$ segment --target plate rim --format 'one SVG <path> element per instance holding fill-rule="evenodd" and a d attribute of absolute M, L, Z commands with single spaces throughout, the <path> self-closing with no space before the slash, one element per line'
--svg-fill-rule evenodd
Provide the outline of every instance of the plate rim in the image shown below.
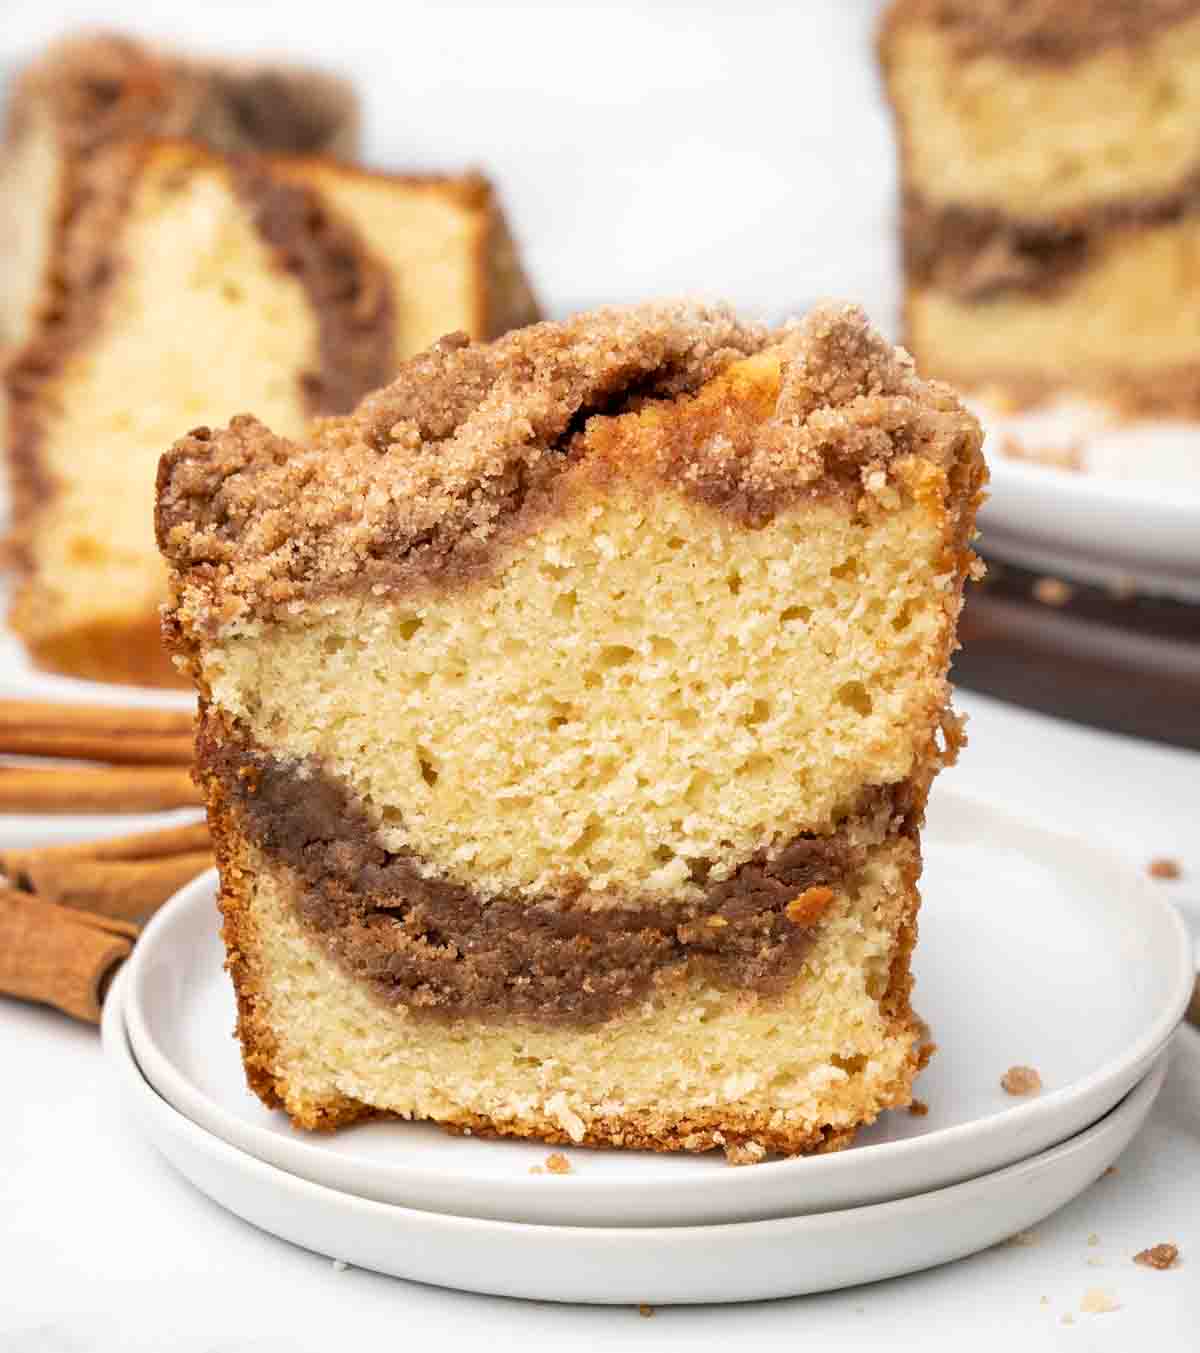
<path fill-rule="evenodd" d="M 107 1060 L 123 1062 L 122 1078 L 141 1093 L 163 1122 L 201 1143 L 210 1154 L 236 1159 L 250 1172 L 276 1178 L 280 1187 L 297 1192 L 332 1196 L 355 1212 L 417 1216 L 454 1234 L 482 1227 L 501 1235 L 510 1231 L 547 1233 L 565 1239 L 580 1231 L 602 1234 L 614 1243 L 634 1243 L 651 1239 L 682 1238 L 719 1231 L 727 1235 L 753 1230 L 827 1229 L 868 1212 L 878 1216 L 917 1210 L 953 1196 L 961 1198 L 982 1187 L 1013 1179 L 1073 1152 L 1113 1127 L 1114 1120 L 1134 1115 L 1144 1103 L 1151 1108 L 1164 1084 L 1170 1060 L 1170 1047 L 1159 1048 L 1145 1074 L 1099 1119 L 1062 1141 L 1005 1166 L 950 1185 L 912 1195 L 858 1206 L 789 1216 L 678 1226 L 638 1227 L 560 1225 L 511 1221 L 431 1211 L 362 1197 L 307 1179 L 263 1160 L 202 1127 L 175 1108 L 152 1085 L 136 1060 L 126 1025 L 129 983 L 123 970 L 114 981 L 105 1004 L 103 1032 Z"/>
<path fill-rule="evenodd" d="M 827 1213 L 681 1227 L 580 1227 L 532 1224 L 431 1212 L 365 1199 L 292 1175 L 208 1133 L 166 1102 L 146 1081 L 130 1050 L 119 999 L 114 999 L 101 1031 L 118 1104 L 141 1138 L 191 1188 L 239 1221 L 310 1253 L 404 1280 L 507 1298 L 600 1305 L 733 1303 L 828 1292 L 942 1266 L 985 1249 L 1040 1222 L 1085 1193 L 1143 1130 L 1170 1065 L 1168 1049 L 1108 1113 L 1066 1141 L 997 1171 L 916 1196 Z"/>
<path fill-rule="evenodd" d="M 1105 1087 L 1121 1086 L 1118 1096 L 1128 1091 L 1169 1038 L 1187 1006 L 1193 981 L 1191 943 L 1184 921 L 1170 901 L 1154 891 L 1124 858 L 1072 835 L 1027 822 L 970 795 L 942 793 L 968 812 L 981 813 L 1008 832 L 1018 829 L 1105 862 L 1128 885 L 1122 890 L 1143 919 L 1149 908 L 1173 931 L 1178 963 L 1175 989 L 1163 991 L 1158 1016 L 1119 1054 L 1078 1080 L 990 1115 L 911 1138 L 865 1145 L 845 1152 L 767 1162 L 753 1172 L 759 1180 L 797 1177 L 817 1163 L 824 1173 L 835 1178 L 862 1169 L 898 1169 L 915 1155 L 967 1146 L 973 1137 L 988 1143 L 1001 1134 L 1027 1138 L 1031 1132 L 1051 1132 L 1050 1123 L 1068 1112 L 1073 1102 L 1104 1094 Z M 339 1187 L 327 1179 L 331 1170 L 342 1173 L 356 1167 L 344 1157 L 325 1167 L 319 1142 L 287 1137 L 241 1119 L 191 1081 L 159 1046 L 138 994 L 155 954 L 157 936 L 181 910 L 211 905 L 218 875 L 210 869 L 180 890 L 149 923 L 125 968 L 128 975 L 126 1015 L 130 1041 L 140 1069 L 154 1089 L 186 1115 L 197 1099 L 205 1102 L 206 1131 L 216 1122 L 226 1128 L 216 1133 L 238 1149 L 251 1151 L 266 1162 L 322 1183 L 303 1167 L 306 1160 L 324 1177 L 324 1187 Z M 485 1189 L 517 1206 L 528 1194 L 529 1181 L 519 1174 L 510 1179 L 470 1167 L 423 1167 L 404 1162 L 368 1163 L 356 1168 L 386 1171 L 391 1192 L 436 1186 L 448 1195 L 473 1188 Z M 554 1199 L 582 1209 L 606 1207 L 613 1182 L 581 1172 L 564 1176 Z M 714 1172 L 705 1181 L 706 1197 L 716 1190 L 727 1206 L 746 1190 L 745 1171 Z M 663 1170 L 637 1178 L 638 1193 L 668 1194 L 681 1188 L 682 1177 Z M 244 1144 L 247 1140 L 266 1144 L 259 1151 Z M 1048 1144 L 1059 1138 L 1042 1136 Z"/>
<path fill-rule="evenodd" d="M 1077 498 L 1127 510 L 1132 506 L 1177 517 L 1182 524 L 1193 524 L 1200 519 L 1200 480 L 1195 484 L 1184 481 L 1177 486 L 1162 480 L 1133 477 L 1126 479 L 1093 471 L 1072 471 L 1054 465 L 1013 459 L 998 451 L 986 457 L 993 485 L 1000 477 L 1022 488 L 1044 491 L 1048 484 Z M 1200 422 L 1196 426 L 1197 441 L 1200 442 Z M 986 431 L 990 431 L 987 421 L 982 419 Z"/>

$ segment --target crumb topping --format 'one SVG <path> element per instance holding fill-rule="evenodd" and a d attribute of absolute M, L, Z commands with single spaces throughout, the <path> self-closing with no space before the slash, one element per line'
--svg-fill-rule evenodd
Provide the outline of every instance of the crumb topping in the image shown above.
<path fill-rule="evenodd" d="M 1042 1088 L 1042 1081 L 1039 1073 L 1035 1068 L 1024 1066 L 1013 1066 L 1001 1077 L 1000 1085 L 1009 1094 L 1015 1096 L 1024 1096 L 1038 1093 Z"/>
<path fill-rule="evenodd" d="M 931 23 L 945 30 L 963 58 L 994 52 L 1020 60 L 1051 62 L 1069 61 L 1110 46 L 1137 42 L 1158 30 L 1192 16 L 1200 7 L 1195 0 L 899 0 L 888 18 L 889 25 L 911 22 Z"/>
<path fill-rule="evenodd" d="M 594 311 L 562 324 L 538 324 L 483 345 L 452 334 L 406 364 L 393 384 L 367 398 L 351 416 L 318 420 L 304 446 L 280 438 L 249 415 L 216 432 L 201 427 L 175 445 L 160 464 L 157 524 L 160 548 L 196 594 L 189 600 L 216 625 L 248 611 L 274 613 L 304 599 L 355 586 L 385 592 L 433 578 L 451 582 L 484 572 L 505 534 L 527 529 L 549 510 L 565 471 L 625 460 L 721 509 L 762 522 L 789 496 L 821 492 L 884 493 L 892 461 L 913 454 L 981 476 L 979 426 L 945 386 L 918 381 L 908 356 L 881 341 L 856 307 L 818 307 L 803 321 L 774 332 L 740 322 L 725 308 L 677 303 Z M 776 366 L 769 408 L 746 412 L 763 393 L 750 379 L 688 399 L 731 364 L 769 349 Z M 655 419 L 656 400 L 676 419 Z M 628 427 L 616 415 L 642 414 Z"/>

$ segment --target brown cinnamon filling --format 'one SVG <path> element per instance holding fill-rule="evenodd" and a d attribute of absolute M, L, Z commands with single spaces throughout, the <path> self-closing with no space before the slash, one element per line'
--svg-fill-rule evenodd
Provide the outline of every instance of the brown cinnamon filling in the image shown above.
<path fill-rule="evenodd" d="M 706 861 L 691 866 L 701 896 L 692 901 L 605 897 L 605 910 L 589 910 L 586 883 L 576 880 L 538 901 L 515 894 L 484 897 L 465 884 L 422 875 L 416 855 L 383 848 L 361 805 L 341 782 L 312 760 L 282 760 L 261 749 L 205 730 L 198 751 L 213 802 L 234 808 L 239 829 L 262 852 L 297 875 L 301 885 L 296 906 L 301 921 L 352 974 L 366 981 L 387 1001 L 450 1017 L 520 1016 L 546 1022 L 597 1023 L 646 995 L 656 980 L 697 963 L 718 986 L 767 993 L 778 991 L 792 978 L 811 943 L 834 890 L 852 888 L 867 859 L 868 841 L 896 832 L 911 834 L 921 811 L 909 783 L 870 788 L 853 815 L 831 836 L 798 835 L 771 859 L 760 852 L 724 881 L 709 881 Z"/>
<path fill-rule="evenodd" d="M 389 273 L 368 254 L 355 229 L 331 212 L 316 189 L 275 177 L 269 164 L 248 156 L 237 162 L 232 182 L 251 215 L 255 226 L 286 271 L 294 274 L 307 293 L 318 323 L 319 369 L 300 377 L 308 408 L 312 414 L 348 413 L 365 394 L 386 382 L 394 373 L 394 307 Z"/>
<path fill-rule="evenodd" d="M 1020 291 L 1035 295 L 1051 295 L 1091 264 L 1097 247 L 1115 231 L 1171 224 L 1200 209 L 1200 172 L 1199 168 L 1173 191 L 1151 198 L 1100 203 L 1047 220 L 1027 220 L 1008 217 L 998 209 L 930 205 L 917 193 L 908 193 L 903 208 L 902 236 L 905 268 L 910 280 L 945 291 L 964 301 L 983 301 L 1007 292 Z"/>

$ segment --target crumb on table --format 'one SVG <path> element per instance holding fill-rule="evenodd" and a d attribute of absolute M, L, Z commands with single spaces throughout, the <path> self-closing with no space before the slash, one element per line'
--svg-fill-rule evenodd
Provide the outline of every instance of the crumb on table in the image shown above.
<path fill-rule="evenodd" d="M 914 1116 L 921 1117 L 927 1116 L 929 1112 L 929 1107 L 927 1103 L 919 1099 L 914 1099 L 909 1106 L 909 1113 Z"/>
<path fill-rule="evenodd" d="M 1009 1094 L 1015 1096 L 1024 1096 L 1038 1093 L 1042 1088 L 1042 1082 L 1039 1072 L 1033 1067 L 1014 1065 L 1001 1077 L 1000 1085 Z"/>
<path fill-rule="evenodd" d="M 557 1175 L 566 1175 L 572 1173 L 572 1168 L 568 1159 L 560 1153 L 556 1152 L 546 1156 L 545 1167 L 549 1173 Z"/>
<path fill-rule="evenodd" d="M 1041 604 L 1057 608 L 1067 605 L 1074 595 L 1074 588 L 1062 579 L 1050 576 L 1038 577 L 1032 587 L 1032 596 Z"/>
<path fill-rule="evenodd" d="M 1182 868 L 1178 860 L 1170 857 L 1155 857 L 1149 862 L 1148 871 L 1151 878 L 1162 880 L 1176 880 L 1182 876 Z"/>
<path fill-rule="evenodd" d="M 1094 1314 L 1108 1313 L 1120 1309 L 1120 1305 L 1111 1292 L 1101 1288 L 1091 1288 L 1086 1291 L 1080 1305 L 1080 1312 Z"/>
<path fill-rule="evenodd" d="M 1168 1243 L 1159 1243 L 1136 1254 L 1133 1258 L 1133 1262 L 1142 1266 L 1158 1270 L 1164 1270 L 1177 1267 L 1179 1260 L 1179 1250 L 1176 1245 Z"/>

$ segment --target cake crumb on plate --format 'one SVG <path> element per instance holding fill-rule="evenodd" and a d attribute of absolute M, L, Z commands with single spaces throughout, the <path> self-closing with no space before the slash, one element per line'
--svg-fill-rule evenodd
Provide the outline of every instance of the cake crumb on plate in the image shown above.
<path fill-rule="evenodd" d="M 1136 1253 L 1132 1261 L 1141 1266 L 1159 1270 L 1164 1270 L 1177 1267 L 1179 1262 L 1179 1251 L 1176 1245 L 1168 1243 L 1160 1243 Z"/>
<path fill-rule="evenodd" d="M 758 1142 L 752 1140 L 742 1143 L 727 1144 L 724 1149 L 727 1162 L 733 1166 L 743 1166 L 757 1164 L 764 1160 L 767 1153 L 764 1147 Z"/>
<path fill-rule="evenodd" d="M 925 1102 L 919 1099 L 914 1099 L 909 1106 L 909 1113 L 914 1116 L 921 1117 L 927 1116 L 929 1112 L 929 1105 Z"/>
<path fill-rule="evenodd" d="M 656 1312 L 654 1307 L 647 1303 L 641 1303 L 638 1307 L 638 1315 L 644 1318 L 650 1318 L 654 1316 Z"/>
<path fill-rule="evenodd" d="M 1042 1089 L 1042 1081 L 1037 1069 L 1027 1066 L 1013 1065 L 1002 1077 L 1000 1083 L 1003 1089 L 1010 1095 L 1017 1096 L 1036 1094 Z"/>
<path fill-rule="evenodd" d="M 546 1172 L 556 1175 L 566 1175 L 572 1173 L 572 1167 L 568 1159 L 558 1151 L 547 1156 L 545 1163 Z"/>
<path fill-rule="evenodd" d="M 1148 871 L 1150 877 L 1160 880 L 1178 880 L 1182 875 L 1182 868 L 1178 860 L 1170 857 L 1155 857 L 1149 862 Z"/>

